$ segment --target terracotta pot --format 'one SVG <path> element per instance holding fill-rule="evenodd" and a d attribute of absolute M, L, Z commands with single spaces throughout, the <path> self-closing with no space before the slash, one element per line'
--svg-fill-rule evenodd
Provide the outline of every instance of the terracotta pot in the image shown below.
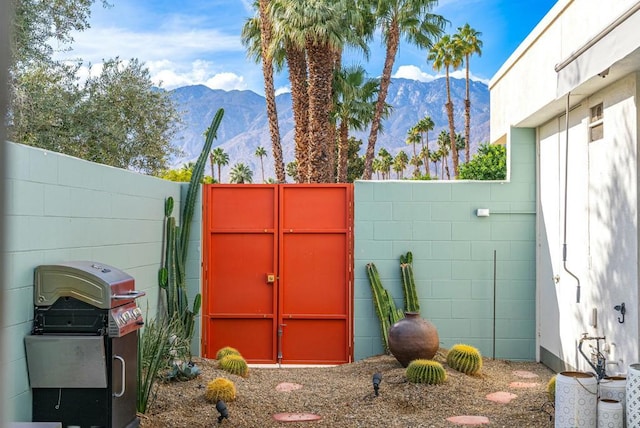
<path fill-rule="evenodd" d="M 439 348 L 439 337 L 436 327 L 428 321 L 420 317 L 420 314 L 416 312 L 407 312 L 404 318 L 394 324 L 390 329 L 388 335 L 388 340 L 389 348 L 394 357 L 406 368 L 412 360 L 419 359 L 432 359 Z"/>

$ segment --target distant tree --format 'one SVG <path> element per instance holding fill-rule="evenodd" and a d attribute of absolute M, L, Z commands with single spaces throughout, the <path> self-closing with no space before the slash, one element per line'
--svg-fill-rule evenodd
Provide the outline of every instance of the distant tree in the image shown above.
<path fill-rule="evenodd" d="M 458 32 L 453 36 L 454 42 L 459 45 L 461 54 L 464 56 L 464 60 L 466 71 L 465 116 L 465 160 L 469 163 L 470 155 L 470 96 L 469 92 L 470 78 L 470 65 L 469 61 L 471 56 L 475 54 L 481 55 L 483 42 L 478 38 L 483 34 L 470 27 L 468 23 L 463 26 L 458 28 Z"/>
<path fill-rule="evenodd" d="M 376 96 L 379 89 L 379 81 L 375 79 L 367 79 L 365 69 L 359 65 L 355 67 L 344 68 L 335 74 L 334 83 L 334 117 L 339 124 L 338 149 L 338 160 L 336 182 L 343 182 L 347 181 L 350 146 L 349 130 L 363 130 L 370 124 L 373 117 Z"/>
<path fill-rule="evenodd" d="M 178 152 L 170 143 L 176 132 L 179 117 L 174 105 L 167 93 L 155 89 L 147 69 L 135 59 L 125 62 L 117 59 L 104 61 L 101 73 L 96 76 L 90 76 L 82 85 L 76 75 L 77 68 L 59 63 L 33 63 L 15 75 L 8 129 L 9 138 L 13 141 L 67 154 L 91 161 L 154 175 L 165 169 L 168 157 Z"/>
<path fill-rule="evenodd" d="M 407 133 L 407 137 L 405 141 L 406 144 L 411 144 L 413 149 L 413 154 L 412 159 L 417 157 L 416 146 L 421 140 L 420 132 L 414 126 L 409 129 Z M 415 178 L 420 175 L 419 170 L 419 164 L 415 162 L 410 162 L 414 167 L 414 172 L 413 174 Z"/>
<path fill-rule="evenodd" d="M 397 178 L 402 180 L 404 177 L 404 171 L 409 161 L 408 155 L 404 151 L 400 150 L 393 160 L 392 166 L 394 170 L 398 175 Z"/>
<path fill-rule="evenodd" d="M 428 136 L 428 132 L 434 129 L 435 125 L 432 119 L 427 115 L 417 122 L 415 126 L 416 131 L 420 133 L 421 137 L 424 135 L 425 139 L 421 139 L 422 148 L 420 152 L 420 155 L 423 159 L 426 169 L 426 175 L 430 176 L 429 164 L 430 156 L 429 141 Z"/>
<path fill-rule="evenodd" d="M 263 184 L 265 181 L 264 170 L 263 157 L 267 156 L 267 152 L 262 146 L 258 146 L 254 154 L 260 159 L 261 170 L 262 180 Z"/>
<path fill-rule="evenodd" d="M 192 175 L 193 167 L 194 163 L 191 163 L 191 167 L 187 167 L 183 166 L 183 168 L 166 170 L 160 173 L 159 177 L 163 179 L 178 182 L 190 182 Z M 201 182 L 204 184 L 210 184 L 216 181 L 210 176 L 204 176 Z"/>
<path fill-rule="evenodd" d="M 440 162 L 442 158 L 441 154 L 438 150 L 434 150 L 429 152 L 429 161 L 430 161 L 434 164 L 435 174 L 436 179 L 438 176 L 438 162 Z"/>
<path fill-rule="evenodd" d="M 230 174 L 230 182 L 238 184 L 252 183 L 253 171 L 247 166 L 243 163 L 236 163 L 232 168 Z"/>
<path fill-rule="evenodd" d="M 105 61 L 99 75 L 90 75 L 84 82 L 78 78 L 77 72 L 82 64 L 80 60 L 74 66 L 53 60 L 54 49 L 63 50 L 70 48 L 73 31 L 82 31 L 89 27 L 89 18 L 94 0 L 10 0 L 14 9 L 14 18 L 11 22 L 12 50 L 9 89 L 9 112 L 6 118 L 8 138 L 13 141 L 63 153 L 100 163 L 150 174 L 157 174 L 166 168 L 167 159 L 178 151 L 169 144 L 177 130 L 179 116 L 167 92 L 157 91 L 150 79 L 149 71 L 137 60 L 122 61 L 117 58 Z M 105 7 L 108 1 L 100 1 Z"/>
<path fill-rule="evenodd" d="M 363 141 L 354 137 L 350 137 L 348 141 L 349 146 L 348 153 L 348 160 L 347 175 L 346 182 L 352 183 L 356 180 L 362 178 L 364 170 L 364 157 L 358 155 Z"/>
<path fill-rule="evenodd" d="M 442 130 L 438 136 L 437 142 L 438 146 L 438 152 L 440 155 L 442 161 L 441 174 L 441 179 L 444 179 L 444 174 L 446 171 L 447 179 L 451 179 L 448 163 L 448 157 L 450 152 L 451 142 L 450 135 L 446 130 Z"/>
<path fill-rule="evenodd" d="M 382 174 L 382 179 L 390 179 L 391 172 L 391 168 L 393 164 L 393 157 L 385 148 L 380 148 L 379 153 L 378 151 L 378 156 L 380 160 L 380 171 Z M 365 166 L 366 169 L 366 163 Z"/>
<path fill-rule="evenodd" d="M 217 147 L 211 151 L 210 155 L 210 159 L 212 166 L 212 175 L 213 173 L 213 166 L 216 165 L 218 174 L 218 183 L 221 183 L 221 167 L 228 165 L 229 161 L 229 156 L 221 147 Z"/>
<path fill-rule="evenodd" d="M 478 151 L 469 162 L 461 166 L 459 178 L 470 180 L 502 180 L 506 179 L 507 168 L 506 163 L 506 148 L 504 145 L 484 143 L 478 149 Z"/>
<path fill-rule="evenodd" d="M 293 161 L 288 163 L 287 164 L 285 169 L 287 174 L 288 175 L 297 183 L 301 182 L 300 181 L 300 178 L 298 174 L 298 166 L 296 161 Z"/>
<path fill-rule="evenodd" d="M 402 38 L 406 38 L 410 43 L 419 47 L 429 49 L 432 45 L 434 40 L 440 37 L 448 21 L 441 16 L 431 13 L 437 5 L 437 0 L 382 0 L 372 2 L 375 16 L 385 44 L 385 59 L 381 77 L 380 89 L 376 106 L 375 114 L 370 131 L 365 157 L 365 166 L 364 179 L 371 179 L 372 169 L 376 143 L 389 87 L 391 83 L 391 76 L 396 55 Z"/>
<path fill-rule="evenodd" d="M 414 172 L 413 176 L 414 178 L 418 178 L 421 176 L 420 172 L 420 168 L 423 164 L 422 158 L 417 155 L 413 155 L 415 156 L 412 156 L 409 162 L 410 164 L 414 166 Z"/>
<path fill-rule="evenodd" d="M 452 160 L 454 172 L 454 177 L 458 177 L 458 151 L 455 142 L 455 131 L 453 103 L 451 98 L 450 81 L 450 69 L 456 70 L 460 65 L 462 61 L 462 56 L 460 46 L 453 41 L 450 35 L 445 35 L 432 47 L 427 57 L 432 63 L 434 70 L 439 71 L 444 68 L 445 72 L 447 100 L 446 107 L 449 125 L 450 148 L 452 155 Z"/>

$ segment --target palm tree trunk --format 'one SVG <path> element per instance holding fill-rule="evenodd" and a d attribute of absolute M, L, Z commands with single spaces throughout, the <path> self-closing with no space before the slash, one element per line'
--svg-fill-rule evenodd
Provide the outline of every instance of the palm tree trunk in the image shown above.
<path fill-rule="evenodd" d="M 308 131 L 309 119 L 308 114 L 309 114 L 306 57 L 305 52 L 292 46 L 287 46 L 286 54 L 289 71 L 289 78 L 291 83 L 292 105 L 294 120 L 295 157 L 297 165 L 298 182 L 309 182 L 309 157 L 308 153 L 309 149 Z"/>
<path fill-rule="evenodd" d="M 446 71 L 446 80 L 447 100 L 446 107 L 448 116 L 450 132 L 451 151 L 453 167 L 454 171 L 454 178 L 458 178 L 458 151 L 456 146 L 455 137 L 455 131 L 453 109 L 453 104 L 451 100 L 450 85 L 449 70 L 447 66 Z"/>
<path fill-rule="evenodd" d="M 342 120 L 339 127 L 339 135 L 340 137 L 338 151 L 338 165 L 337 178 L 336 182 L 343 183 L 347 181 L 348 159 L 348 150 L 349 146 L 348 139 L 348 123 L 344 120 Z"/>
<path fill-rule="evenodd" d="M 264 79 L 265 95 L 266 103 L 274 162 L 274 167 L 278 183 L 284 183 L 286 179 L 279 128 L 278 117 L 275 98 L 275 88 L 274 84 L 272 59 L 267 53 L 272 38 L 271 33 L 273 29 L 266 10 L 270 0 L 259 0 L 259 8 L 261 31 L 262 66 Z"/>
<path fill-rule="evenodd" d="M 371 126 L 370 134 L 368 140 L 368 144 L 365 156 L 365 167 L 363 175 L 363 179 L 370 180 L 372 172 L 372 163 L 375 156 L 375 147 L 384 109 L 386 102 L 386 98 L 391 81 L 391 74 L 393 66 L 398 49 L 400 38 L 400 33 L 397 21 L 393 20 L 390 25 L 388 33 L 385 62 L 380 82 L 380 89 L 378 93 L 378 99 L 376 103 L 374 117 Z"/>
<path fill-rule="evenodd" d="M 469 74 L 469 55 L 466 55 L 466 61 L 465 59 L 466 67 L 466 87 L 465 110 L 465 162 L 469 163 L 470 153 L 470 106 L 469 81 L 470 83 Z"/>
<path fill-rule="evenodd" d="M 309 42 L 306 47 L 309 73 L 308 84 L 309 114 L 309 182 L 314 183 L 329 183 L 331 175 L 329 171 L 330 166 L 328 153 L 329 145 L 330 112 L 332 105 L 332 92 L 333 64 L 331 51 L 327 45 Z"/>

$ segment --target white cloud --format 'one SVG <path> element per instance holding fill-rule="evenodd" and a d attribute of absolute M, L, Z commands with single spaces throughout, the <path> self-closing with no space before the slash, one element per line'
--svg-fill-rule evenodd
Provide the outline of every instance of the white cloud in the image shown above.
<path fill-rule="evenodd" d="M 404 65 L 399 67 L 396 73 L 391 77 L 398 78 L 402 78 L 420 81 L 423 82 L 428 82 L 440 78 L 445 77 L 444 73 L 432 75 L 423 71 L 418 67 L 414 65 Z M 459 69 L 449 73 L 450 77 L 458 79 L 466 79 L 466 73 L 465 69 Z M 470 80 L 478 81 L 488 85 L 490 79 L 481 78 L 474 75 L 470 70 Z"/>
<path fill-rule="evenodd" d="M 213 89 L 221 89 L 226 91 L 233 90 L 246 90 L 247 86 L 244 80 L 244 78 L 233 73 L 223 72 L 224 73 L 219 73 L 213 76 L 206 81 L 205 85 Z"/>
<path fill-rule="evenodd" d="M 275 91 L 275 95 L 278 96 L 278 95 L 291 92 L 291 90 L 289 87 L 285 86 L 283 87 L 277 88 Z"/>
<path fill-rule="evenodd" d="M 437 77 L 422 71 L 419 67 L 412 65 L 404 65 L 399 67 L 396 73 L 391 77 L 398 78 L 402 78 L 420 81 L 423 82 L 428 82 L 433 80 Z"/>

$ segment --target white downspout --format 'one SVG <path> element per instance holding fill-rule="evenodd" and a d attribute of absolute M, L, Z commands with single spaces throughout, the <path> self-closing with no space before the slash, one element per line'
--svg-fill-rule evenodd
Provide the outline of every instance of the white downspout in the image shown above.
<path fill-rule="evenodd" d="M 567 268 L 567 225 L 568 185 L 568 169 L 569 161 L 568 163 L 569 155 L 569 123 L 570 101 L 570 91 L 567 95 L 565 121 L 565 169 L 564 192 L 564 222 L 563 235 L 564 233 L 563 242 L 563 265 L 564 271 L 574 278 L 577 282 L 576 299 L 576 303 L 580 303 L 580 280 L 576 275 Z"/>

